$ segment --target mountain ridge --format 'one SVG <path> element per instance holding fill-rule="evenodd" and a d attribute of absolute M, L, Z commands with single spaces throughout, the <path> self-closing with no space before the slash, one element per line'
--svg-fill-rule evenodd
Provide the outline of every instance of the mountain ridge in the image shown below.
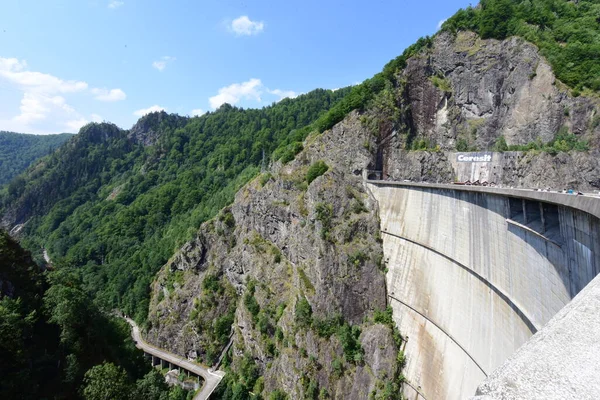
<path fill-rule="evenodd" d="M 15 177 L 24 171 L 33 163 L 40 158 L 52 152 L 66 142 L 72 135 L 66 133 L 54 135 L 34 135 L 30 134 L 0 131 L 0 186 L 10 182 Z"/>

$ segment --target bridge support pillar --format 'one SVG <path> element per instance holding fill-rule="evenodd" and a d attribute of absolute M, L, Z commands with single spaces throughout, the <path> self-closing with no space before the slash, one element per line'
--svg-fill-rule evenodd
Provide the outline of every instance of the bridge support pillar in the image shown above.
<path fill-rule="evenodd" d="M 540 211 L 541 227 L 541 233 L 543 233 L 544 234 L 546 230 L 546 222 L 544 212 L 543 202 L 542 204 L 540 201 L 539 206 Z"/>

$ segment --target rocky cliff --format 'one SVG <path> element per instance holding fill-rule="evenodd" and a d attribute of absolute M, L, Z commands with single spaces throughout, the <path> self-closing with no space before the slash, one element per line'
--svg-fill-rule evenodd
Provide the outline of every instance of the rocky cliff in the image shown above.
<path fill-rule="evenodd" d="M 233 342 L 231 356 L 232 369 L 242 376 L 250 364 L 255 364 L 264 382 L 265 394 L 280 388 L 294 398 L 302 398 L 318 391 L 340 399 L 366 398 L 370 393 L 384 390 L 398 375 L 397 342 L 389 325 L 374 322 L 374 312 L 386 308 L 386 294 L 377 213 L 373 200 L 364 190 L 360 172 L 372 164 L 375 137 L 361 126 L 356 113 L 324 135 L 309 138 L 305 150 L 292 163 L 274 168 L 274 172 L 261 175 L 238 193 L 235 202 L 215 219 L 203 225 L 196 239 L 184 246 L 163 269 L 154 283 L 149 322 L 149 340 L 180 354 L 199 358 L 210 364 L 215 360 L 228 338 L 230 323 Z M 329 169 L 311 182 L 309 170 L 323 161 Z"/>
<path fill-rule="evenodd" d="M 137 143 L 139 143 L 145 146 L 150 146 L 156 144 L 165 131 L 172 130 L 183 127 L 190 119 L 176 114 L 169 114 L 164 111 L 160 111 L 147 114 L 138 120 L 128 132 L 128 138 Z"/>
<path fill-rule="evenodd" d="M 407 179 L 440 182 L 452 182 L 457 176 L 450 151 L 479 151 L 496 149 L 501 141 L 508 146 L 530 146 L 531 151 L 506 153 L 496 167 L 496 183 L 511 186 L 593 189 L 600 187 L 598 179 L 600 168 L 598 153 L 600 146 L 600 101 L 594 96 L 571 96 L 568 88 L 556 79 L 549 65 L 534 45 L 516 37 L 502 41 L 481 39 L 474 33 L 460 32 L 456 35 L 441 33 L 433 39 L 431 47 L 409 60 L 406 67 L 398 76 L 399 85 L 391 90 L 387 100 L 379 99 L 378 106 L 368 110 L 364 118 L 380 136 L 378 168 L 390 179 L 399 180 Z M 588 144 L 589 152 L 568 151 L 557 154 L 549 154 L 539 149 L 562 134 Z"/>
<path fill-rule="evenodd" d="M 417 137 L 428 139 L 432 146 L 439 145 L 443 150 L 456 148 L 459 139 L 463 139 L 472 147 L 483 149 L 492 147 L 501 135 L 508 144 L 525 144 L 539 140 L 543 142 L 550 142 L 564 125 L 572 133 L 589 139 L 597 147 L 600 127 L 597 122 L 598 100 L 585 97 L 571 97 L 566 87 L 557 81 L 549 65 L 534 45 L 516 37 L 501 41 L 480 39 L 475 33 L 459 32 L 456 36 L 446 33 L 437 35 L 430 51 L 411 59 L 402 74 L 406 82 L 405 94 L 410 106 L 411 124 Z"/>
<path fill-rule="evenodd" d="M 431 151 L 410 151 L 395 149 L 393 158 L 389 159 L 386 171 L 387 179 L 399 181 L 406 180 L 418 182 L 422 181 L 434 183 L 451 183 L 457 181 L 476 180 L 492 182 L 500 186 L 559 190 L 568 189 L 574 189 L 584 191 L 597 191 L 600 187 L 600 159 L 597 151 L 585 152 L 563 152 L 553 155 L 543 152 L 530 151 L 530 152 L 515 151 L 492 154 L 493 160 L 487 163 L 467 163 L 460 165 L 456 162 L 457 153 L 453 152 Z"/>

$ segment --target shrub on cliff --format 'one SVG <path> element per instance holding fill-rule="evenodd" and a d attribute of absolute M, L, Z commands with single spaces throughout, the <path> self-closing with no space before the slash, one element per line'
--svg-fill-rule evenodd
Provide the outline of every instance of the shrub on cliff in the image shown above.
<path fill-rule="evenodd" d="M 307 182 L 309 185 L 318 177 L 322 175 L 326 172 L 328 171 L 329 167 L 324 161 L 317 161 L 310 166 L 308 172 L 307 170 L 306 178 Z"/>
<path fill-rule="evenodd" d="M 312 308 L 310 304 L 305 297 L 302 297 L 297 300 L 295 311 L 295 320 L 298 325 L 302 327 L 307 327 L 311 325 L 312 321 Z"/>

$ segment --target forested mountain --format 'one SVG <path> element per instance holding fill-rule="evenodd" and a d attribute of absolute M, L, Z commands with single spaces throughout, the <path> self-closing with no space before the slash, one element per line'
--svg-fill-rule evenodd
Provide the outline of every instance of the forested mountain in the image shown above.
<path fill-rule="evenodd" d="M 37 159 L 50 153 L 59 147 L 72 136 L 72 134 L 42 135 L 34 135 L 0 131 L 0 186 L 6 184 L 23 171 Z"/>
<path fill-rule="evenodd" d="M 108 308 L 118 307 L 144 321 L 148 308 L 148 289 L 155 273 L 168 259 L 177 247 L 192 235 L 201 223 L 215 215 L 219 209 L 231 202 L 236 191 L 263 168 L 267 167 L 272 157 L 291 159 L 302 149 L 302 141 L 308 133 L 307 126 L 347 95 L 349 88 L 335 91 L 319 90 L 257 110 L 236 108 L 225 104 L 215 112 L 191 119 L 161 112 L 146 115 L 128 132 L 109 123 L 90 124 L 82 128 L 79 134 L 31 170 L 13 180 L 3 195 L 2 224 L 9 229 L 15 225 L 25 223 L 23 243 L 39 255 L 42 247 L 47 248 L 53 259 L 78 267 L 88 290 Z"/>
<path fill-rule="evenodd" d="M 129 339 L 129 327 L 124 321 L 101 312 L 88 294 L 83 291 L 81 283 L 75 272 L 67 267 L 61 267 L 57 272 L 43 273 L 33 261 L 29 253 L 21 248 L 6 232 L 0 230 L 0 338 L 0 399 L 78 398 L 81 393 L 83 398 L 90 400 L 103 398 L 137 400 L 185 400 L 188 394 L 180 389 L 169 390 L 158 372 L 151 369 Z"/>

